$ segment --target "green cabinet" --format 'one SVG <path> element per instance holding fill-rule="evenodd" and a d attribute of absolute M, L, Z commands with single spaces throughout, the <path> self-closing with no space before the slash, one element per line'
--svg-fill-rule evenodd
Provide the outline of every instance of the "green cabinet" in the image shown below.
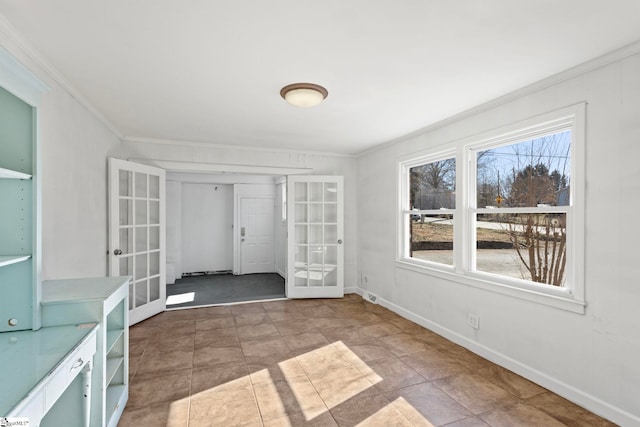
<path fill-rule="evenodd" d="M 93 371 L 91 413 L 91 426 L 116 427 L 128 399 L 128 368 L 129 336 L 128 321 L 129 276 L 124 277 L 108 277 L 56 280 L 44 280 L 42 292 L 42 327 L 52 327 L 71 324 L 98 323 L 100 326 L 97 333 L 97 349 L 93 361 Z"/>
<path fill-rule="evenodd" d="M 0 332 L 34 329 L 40 328 L 39 297 L 40 293 L 39 272 L 40 235 L 39 224 L 39 200 L 36 125 L 36 108 L 4 89 L 0 79 L 0 316 Z M 0 54 L 0 68 L 4 65 Z"/>

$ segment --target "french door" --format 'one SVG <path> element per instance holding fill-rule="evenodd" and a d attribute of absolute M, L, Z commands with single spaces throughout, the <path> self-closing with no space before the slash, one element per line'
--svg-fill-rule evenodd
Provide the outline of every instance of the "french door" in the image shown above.
<path fill-rule="evenodd" d="M 165 251 L 165 170 L 158 168 L 118 159 L 109 158 L 109 275 L 114 276 L 131 276 L 129 288 L 129 324 L 134 324 L 165 310 L 166 304 Z"/>
<path fill-rule="evenodd" d="M 289 176 L 287 183 L 288 253 L 286 295 L 290 298 L 337 298 L 344 296 L 343 245 L 343 176 Z"/>

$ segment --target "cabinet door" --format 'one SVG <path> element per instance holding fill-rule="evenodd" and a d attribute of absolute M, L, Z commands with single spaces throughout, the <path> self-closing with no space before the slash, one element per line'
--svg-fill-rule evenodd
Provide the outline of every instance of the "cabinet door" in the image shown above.
<path fill-rule="evenodd" d="M 134 324 L 163 311 L 166 306 L 165 247 L 165 171 L 158 168 L 117 159 L 109 158 L 110 175 L 109 192 L 110 211 L 109 220 L 110 229 L 109 244 L 109 254 L 110 276 L 130 276 L 129 293 L 129 324 Z"/>

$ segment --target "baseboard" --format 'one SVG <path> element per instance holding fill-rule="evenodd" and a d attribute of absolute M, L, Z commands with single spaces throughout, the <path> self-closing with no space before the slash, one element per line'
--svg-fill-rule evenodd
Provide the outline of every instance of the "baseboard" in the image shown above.
<path fill-rule="evenodd" d="M 434 332 L 503 367 L 512 371 L 586 409 L 611 421 L 622 426 L 640 426 L 640 417 L 627 412 L 589 394 L 505 355 L 470 339 L 423 317 L 401 307 L 378 296 L 376 303 Z M 363 296 L 366 291 L 358 287 L 355 292 Z"/>
<path fill-rule="evenodd" d="M 358 293 L 358 288 L 356 287 L 345 287 L 344 290 L 344 294 L 349 294 Z"/>

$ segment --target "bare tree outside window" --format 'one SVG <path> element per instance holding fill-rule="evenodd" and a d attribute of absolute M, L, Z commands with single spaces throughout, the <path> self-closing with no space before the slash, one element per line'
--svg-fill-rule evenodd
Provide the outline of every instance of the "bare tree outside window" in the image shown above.
<path fill-rule="evenodd" d="M 566 259 L 566 212 L 553 212 L 552 206 L 569 206 L 570 176 L 570 130 L 525 141 L 478 152 L 476 194 L 478 207 L 495 208 L 496 213 L 477 214 L 478 230 L 484 227 L 503 231 L 508 244 L 500 247 L 514 251 L 520 277 L 534 282 L 558 286 L 564 286 Z M 482 243 L 478 240 L 477 261 L 479 270 L 491 269 L 481 250 Z M 499 208 L 524 208 L 515 213 L 499 213 Z"/>

